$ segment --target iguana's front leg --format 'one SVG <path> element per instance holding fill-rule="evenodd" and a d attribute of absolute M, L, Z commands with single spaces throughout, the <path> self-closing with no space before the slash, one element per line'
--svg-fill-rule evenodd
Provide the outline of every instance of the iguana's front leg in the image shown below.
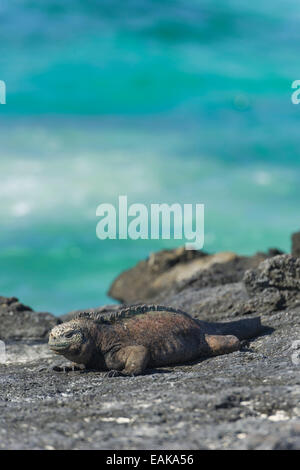
<path fill-rule="evenodd" d="M 106 367 L 111 370 L 107 374 L 107 376 L 111 377 L 119 375 L 131 376 L 140 375 L 146 369 L 149 359 L 149 352 L 147 348 L 143 346 L 128 346 L 120 348 L 116 353 L 109 354 L 105 357 Z"/>

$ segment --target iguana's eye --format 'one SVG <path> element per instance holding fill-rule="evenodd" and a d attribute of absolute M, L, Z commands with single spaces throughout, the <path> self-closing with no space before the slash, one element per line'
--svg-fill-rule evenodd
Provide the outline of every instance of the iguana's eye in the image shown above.
<path fill-rule="evenodd" d="M 71 332 L 66 333 L 65 336 L 67 338 L 69 338 L 73 336 L 74 332 L 71 331 Z"/>

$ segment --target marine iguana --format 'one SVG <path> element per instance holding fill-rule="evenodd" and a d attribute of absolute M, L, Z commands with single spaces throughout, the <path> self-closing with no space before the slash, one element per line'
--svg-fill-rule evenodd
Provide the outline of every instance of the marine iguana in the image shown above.
<path fill-rule="evenodd" d="M 250 338 L 258 335 L 262 329 L 259 317 L 224 323 L 209 323 L 195 319 L 183 311 L 159 305 L 137 305 L 124 308 L 116 312 L 105 314 L 89 312 L 81 312 L 72 320 L 54 327 L 49 336 L 49 346 L 52 351 L 67 358 L 75 363 L 71 369 L 76 370 L 84 365 L 86 369 L 108 370 L 108 376 L 129 375 L 138 375 L 144 372 L 146 368 L 186 363 L 199 358 L 230 353 L 241 348 L 240 340 Z M 67 370 L 57 366 L 54 370 Z"/>

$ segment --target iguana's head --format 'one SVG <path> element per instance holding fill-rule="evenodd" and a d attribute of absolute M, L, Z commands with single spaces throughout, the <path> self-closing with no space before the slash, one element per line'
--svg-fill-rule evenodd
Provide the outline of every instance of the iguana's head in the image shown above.
<path fill-rule="evenodd" d="M 91 332 L 92 321 L 88 323 L 76 320 L 71 320 L 71 321 L 55 326 L 50 333 L 48 342 L 50 349 L 57 354 L 65 356 L 68 359 L 77 363 L 86 363 L 92 355 L 94 346 L 93 336 Z"/>

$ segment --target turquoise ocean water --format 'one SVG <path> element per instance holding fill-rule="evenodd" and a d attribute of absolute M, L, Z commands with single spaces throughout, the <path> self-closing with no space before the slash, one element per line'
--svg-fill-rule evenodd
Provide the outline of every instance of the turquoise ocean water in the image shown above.
<path fill-rule="evenodd" d="M 7 104 L 0 107 L 0 295 L 15 295 L 35 309 L 59 313 L 111 302 L 105 294 L 111 282 L 118 274 L 155 250 L 177 246 L 183 242 L 117 240 L 101 241 L 96 238 L 96 207 L 103 202 L 116 203 L 118 195 L 127 194 L 129 203 L 205 203 L 205 251 L 228 250 L 248 254 L 274 246 L 286 250 L 290 250 L 290 233 L 300 228 L 299 203 L 300 164 L 299 151 L 300 107 L 291 104 L 291 83 L 299 78 L 300 3 L 295 0 L 254 1 L 232 0 L 209 1 L 107 0 L 2 0 L 0 7 L 0 80 L 6 80 Z"/>

